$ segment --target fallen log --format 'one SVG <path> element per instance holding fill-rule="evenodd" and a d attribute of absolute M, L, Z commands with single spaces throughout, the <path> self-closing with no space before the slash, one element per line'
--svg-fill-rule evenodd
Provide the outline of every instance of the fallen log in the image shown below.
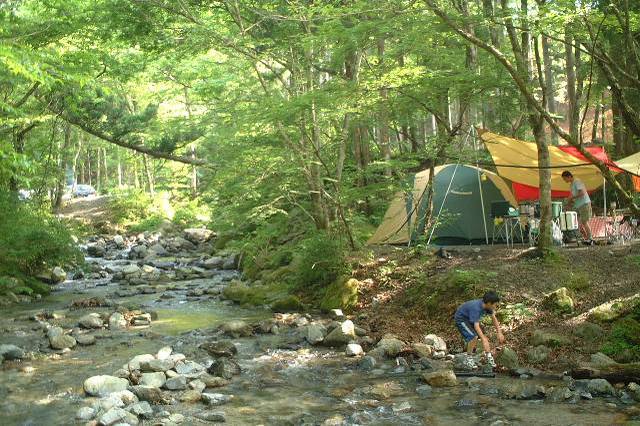
<path fill-rule="evenodd" d="M 575 379 L 594 379 L 601 378 L 613 383 L 624 383 L 635 382 L 640 384 L 640 363 L 630 363 L 628 364 L 617 364 L 604 367 L 595 368 L 589 367 L 582 367 L 574 369 L 570 371 L 570 376 Z"/>

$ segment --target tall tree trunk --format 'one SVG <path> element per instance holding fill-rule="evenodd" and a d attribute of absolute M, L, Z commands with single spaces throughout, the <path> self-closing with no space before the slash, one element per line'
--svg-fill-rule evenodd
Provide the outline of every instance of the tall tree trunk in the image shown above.
<path fill-rule="evenodd" d="M 106 148 L 102 148 L 103 168 L 103 176 L 104 182 L 103 187 L 106 191 L 106 189 L 109 184 L 109 178 L 107 162 L 107 155 Z"/>
<path fill-rule="evenodd" d="M 102 185 L 102 176 L 101 169 L 102 165 L 101 156 L 101 151 L 99 147 L 96 151 L 97 156 L 96 165 L 96 190 L 98 193 L 101 191 Z"/>
<path fill-rule="evenodd" d="M 190 184 L 191 190 L 191 194 L 192 198 L 197 197 L 198 185 L 198 181 L 197 168 L 195 164 L 191 168 L 191 180 Z M 187 118 L 191 119 L 192 114 L 188 88 L 187 86 L 184 86 L 184 91 L 185 107 L 187 115 Z M 191 158 L 195 160 L 197 158 L 196 153 L 196 147 L 194 143 L 191 143 L 189 149 L 190 147 L 190 152 Z"/>
<path fill-rule="evenodd" d="M 567 94 L 569 109 L 568 113 L 569 127 L 569 132 L 572 138 L 578 140 L 579 136 L 578 132 L 579 116 L 579 108 L 576 87 L 577 85 L 576 78 L 575 57 L 573 45 L 573 38 L 570 32 L 566 30 L 565 37 L 565 70 L 567 78 Z"/>
<path fill-rule="evenodd" d="M 387 165 L 385 168 L 385 176 L 390 177 L 391 175 L 391 168 L 389 164 L 391 160 L 391 152 L 389 130 L 389 119 L 387 107 L 388 95 L 386 87 L 382 87 L 379 92 L 381 100 L 379 108 L 377 132 L 378 145 L 379 145 L 384 160 Z M 379 38 L 377 42 L 378 56 L 380 72 L 384 73 L 385 38 Z"/>
<path fill-rule="evenodd" d="M 553 68 L 553 63 L 550 46 L 550 41 L 546 36 L 542 36 L 542 42 L 541 40 L 544 66 L 544 75 L 547 106 L 546 106 L 549 112 L 552 116 L 557 116 L 557 111 L 555 97 L 555 86 Z M 551 140 L 553 145 L 558 145 L 558 135 L 553 131 Z"/>
<path fill-rule="evenodd" d="M 64 138 L 60 153 L 60 159 L 58 165 L 58 173 L 55 192 L 55 195 L 52 206 L 54 211 L 59 210 L 62 206 L 63 197 L 66 186 L 66 178 L 69 160 L 69 153 L 71 145 L 71 139 L 72 129 L 70 124 L 66 123 L 64 131 Z"/>
<path fill-rule="evenodd" d="M 120 148 L 116 148 L 117 160 L 117 173 L 118 185 L 118 189 L 122 189 L 123 187 L 123 171 L 121 159 L 121 153 Z"/>
<path fill-rule="evenodd" d="M 156 194 L 155 193 L 154 181 L 151 168 L 149 167 L 147 155 L 146 154 L 142 154 L 143 163 L 145 175 L 146 177 L 147 185 L 149 192 L 152 196 Z"/>
<path fill-rule="evenodd" d="M 591 134 L 591 142 L 595 144 L 598 138 L 598 126 L 600 118 L 601 104 L 600 102 L 596 102 L 594 109 L 594 116 Z"/>
<path fill-rule="evenodd" d="M 78 174 L 77 172 L 78 168 L 78 162 L 82 150 L 83 134 L 81 131 L 78 137 L 77 149 L 74 156 L 73 161 L 72 167 L 73 177 L 74 183 L 73 181 L 73 186 L 75 189 L 76 184 L 79 183 Z"/>

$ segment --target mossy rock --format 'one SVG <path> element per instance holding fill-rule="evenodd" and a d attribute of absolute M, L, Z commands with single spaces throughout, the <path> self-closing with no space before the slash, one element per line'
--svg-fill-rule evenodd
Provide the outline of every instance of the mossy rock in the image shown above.
<path fill-rule="evenodd" d="M 232 281 L 228 286 L 224 288 L 223 292 L 223 296 L 227 299 L 233 301 L 237 303 L 244 303 L 248 297 L 250 291 L 249 287 L 245 284 L 239 281 Z"/>
<path fill-rule="evenodd" d="M 358 290 L 361 284 L 357 279 L 350 279 L 340 278 L 328 287 L 320 303 L 321 310 L 327 311 L 334 309 L 342 309 L 347 311 L 352 309 L 357 305 L 358 299 Z"/>
<path fill-rule="evenodd" d="M 573 333 L 577 336 L 586 341 L 590 343 L 596 342 L 603 337 L 605 332 L 602 327 L 596 324 L 588 322 L 585 322 L 578 325 L 573 329 Z"/>
<path fill-rule="evenodd" d="M 574 309 L 574 302 L 569 290 L 565 287 L 562 287 L 546 295 L 544 299 L 543 304 L 547 307 L 561 313 L 572 313 Z"/>
<path fill-rule="evenodd" d="M 634 295 L 626 298 L 617 299 L 600 305 L 592 309 L 589 313 L 589 317 L 593 320 L 601 322 L 608 322 L 613 321 L 633 311 L 636 307 L 640 306 L 640 292 Z"/>
<path fill-rule="evenodd" d="M 272 304 L 271 308 L 273 312 L 282 313 L 299 312 L 303 310 L 303 306 L 302 303 L 297 296 L 293 295 L 288 296 L 277 300 Z"/>
<path fill-rule="evenodd" d="M 568 345 L 571 341 L 566 337 L 553 333 L 547 332 L 540 330 L 535 330 L 531 339 L 531 346 L 538 346 L 543 345 L 551 347 L 555 347 Z"/>

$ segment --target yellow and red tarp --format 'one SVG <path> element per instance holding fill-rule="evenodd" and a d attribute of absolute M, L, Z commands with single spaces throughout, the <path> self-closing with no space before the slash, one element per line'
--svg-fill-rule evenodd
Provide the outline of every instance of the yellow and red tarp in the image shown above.
<path fill-rule="evenodd" d="M 498 173 L 502 177 L 511 181 L 514 194 L 518 201 L 535 200 L 539 198 L 539 177 L 538 152 L 536 143 L 522 141 L 485 131 L 479 134 L 492 157 Z M 585 184 L 588 192 L 592 192 L 603 185 L 603 177 L 599 169 L 588 161 L 576 148 L 569 146 L 549 146 L 549 153 L 551 168 L 551 186 L 553 198 L 563 198 L 569 196 L 569 185 L 560 177 L 563 171 L 568 170 Z M 587 147 L 591 154 L 608 165 L 614 173 L 621 172 L 608 157 L 603 147 Z"/>

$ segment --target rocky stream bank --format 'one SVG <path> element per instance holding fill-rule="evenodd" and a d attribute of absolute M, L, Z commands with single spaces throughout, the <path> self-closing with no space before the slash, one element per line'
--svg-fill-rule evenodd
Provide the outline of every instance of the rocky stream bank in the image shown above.
<path fill-rule="evenodd" d="M 68 273 L 49 298 L 8 307 L 0 320 L 0 353 L 3 361 L 0 373 L 0 405 L 5 425 L 188 425 L 215 423 L 293 425 L 414 425 L 621 424 L 640 420 L 640 387 L 634 383 L 613 384 L 601 379 L 575 380 L 562 374 L 519 367 L 513 353 L 507 349 L 497 358 L 501 372 L 495 378 L 463 377 L 453 372 L 472 369 L 472 363 L 467 356 L 451 353 L 444 340 L 426 330 L 421 340 L 407 343 L 390 334 L 373 340 L 362 315 L 346 316 L 339 309 L 327 313 L 273 313 L 268 307 L 247 309 L 224 299 L 224 288 L 239 278 L 236 255 L 212 256 L 212 234 L 204 230 L 188 230 L 180 235 L 148 234 L 91 238 L 84 247 L 88 268 Z M 539 335 L 539 348 L 549 344 L 549 336 Z M 600 356 L 594 362 L 610 362 Z"/>

